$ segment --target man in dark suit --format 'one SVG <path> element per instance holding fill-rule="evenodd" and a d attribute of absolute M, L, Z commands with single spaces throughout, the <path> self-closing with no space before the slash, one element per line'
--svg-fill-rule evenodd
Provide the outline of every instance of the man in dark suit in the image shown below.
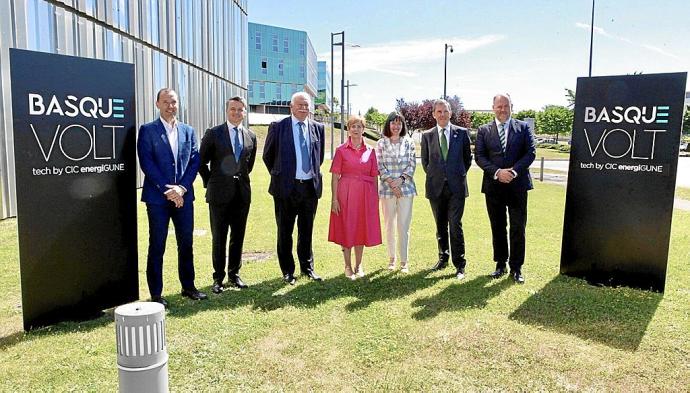
<path fill-rule="evenodd" d="M 493 99 L 493 109 L 495 120 L 479 128 L 475 148 L 475 158 L 478 165 L 484 172 L 481 191 L 485 194 L 487 210 L 491 226 L 493 247 L 493 257 L 496 264 L 495 271 L 489 275 L 494 278 L 500 277 L 506 273 L 506 261 L 510 266 L 512 278 L 518 283 L 524 283 L 522 272 L 525 254 L 525 230 L 527 219 L 527 191 L 533 188 L 529 167 L 534 160 L 536 151 L 534 136 L 527 123 L 510 118 L 512 105 L 508 94 L 498 94 Z M 510 249 L 508 243 L 506 210 L 509 216 L 510 228 Z"/>
<path fill-rule="evenodd" d="M 243 121 L 246 115 L 246 102 L 244 98 L 237 96 L 226 101 L 226 110 L 227 122 L 207 130 L 202 140 L 200 149 L 201 165 L 199 171 L 206 189 L 206 201 L 209 205 L 210 223 L 213 238 L 212 242 L 213 280 L 212 292 L 220 295 L 224 287 L 226 253 L 225 251 L 229 229 L 230 235 L 227 256 L 227 272 L 229 285 L 242 289 L 248 287 L 239 276 L 244 238 L 251 199 L 251 189 L 249 175 L 252 171 L 256 155 L 256 135 L 251 131 L 243 127 Z"/>
<path fill-rule="evenodd" d="M 141 126 L 138 135 L 137 148 L 140 166 L 145 176 L 141 200 L 146 203 L 149 226 L 149 244 L 147 262 L 147 281 L 152 300 L 167 306 L 167 302 L 161 295 L 163 286 L 162 267 L 169 222 L 173 221 L 178 248 L 178 270 L 183 296 L 196 300 L 206 299 L 206 295 L 195 288 L 194 281 L 193 250 L 193 205 L 194 197 L 193 182 L 199 169 L 199 157 L 194 129 L 190 126 L 177 121 L 178 97 L 175 91 L 169 88 L 163 88 L 157 94 L 156 105 L 160 112 L 159 119 Z"/>
<path fill-rule="evenodd" d="M 467 130 L 450 123 L 451 109 L 447 101 L 439 99 L 434 102 L 433 109 L 433 116 L 436 121 L 437 125 L 423 133 L 421 141 L 421 159 L 423 168 L 426 173 L 426 196 L 429 200 L 436 224 L 439 259 L 433 269 L 440 270 L 446 268 L 450 254 L 456 270 L 456 278 L 460 280 L 464 279 L 466 266 L 464 237 L 461 220 L 464 212 L 465 198 L 469 195 L 466 180 L 466 175 L 472 161 L 470 142 Z M 449 248 L 449 229 L 450 231 L 450 251 Z"/>
<path fill-rule="evenodd" d="M 294 275 L 295 263 L 292 251 L 292 235 L 296 218 L 298 231 L 297 242 L 297 254 L 302 274 L 316 281 L 322 280 L 314 271 L 314 262 L 312 246 L 313 223 L 319 199 L 322 193 L 322 178 L 320 167 L 324 159 L 324 125 L 308 118 L 311 99 L 307 93 L 299 92 L 292 95 L 290 106 L 291 116 L 270 125 L 263 152 L 263 159 L 271 175 L 269 190 L 274 199 L 276 222 L 278 227 L 277 246 L 278 258 L 284 281 L 292 285 L 296 282 Z"/>

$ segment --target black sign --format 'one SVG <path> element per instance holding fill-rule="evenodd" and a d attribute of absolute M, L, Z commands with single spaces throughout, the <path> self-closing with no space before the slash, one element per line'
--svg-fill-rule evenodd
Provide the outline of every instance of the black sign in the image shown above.
<path fill-rule="evenodd" d="M 29 329 L 63 320 L 87 318 L 104 309 L 138 299 L 136 204 L 135 108 L 134 66 L 129 64 L 10 49 L 19 243 L 24 327 Z"/>
<path fill-rule="evenodd" d="M 561 273 L 609 285 L 624 285 L 660 291 L 664 290 L 667 264 L 685 88 L 687 73 L 595 77 L 578 79 L 565 212 L 561 261 Z"/>

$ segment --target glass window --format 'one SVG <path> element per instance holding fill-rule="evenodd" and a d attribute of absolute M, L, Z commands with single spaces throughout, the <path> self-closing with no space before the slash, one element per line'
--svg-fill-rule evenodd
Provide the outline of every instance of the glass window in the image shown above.
<path fill-rule="evenodd" d="M 48 4 L 42 1 L 33 0 L 27 3 L 27 21 L 28 33 L 27 37 L 28 41 L 28 49 L 46 52 L 50 52 L 54 53 L 57 47 L 56 25 L 55 21 L 54 8 L 53 4 Z"/>
<path fill-rule="evenodd" d="M 277 84 L 276 85 L 275 96 L 277 101 L 282 101 L 282 87 L 280 83 L 279 83 Z"/>
<path fill-rule="evenodd" d="M 289 53 L 289 41 L 287 36 L 285 36 L 283 42 L 283 52 L 285 53 Z"/>
<path fill-rule="evenodd" d="M 149 25 L 151 41 L 152 45 L 159 45 L 159 15 L 158 11 L 159 7 L 158 0 L 150 0 L 149 7 Z"/>
<path fill-rule="evenodd" d="M 261 50 L 261 32 L 257 31 L 256 30 L 255 37 L 255 49 Z"/>
<path fill-rule="evenodd" d="M 253 96 L 253 82 L 250 82 L 248 85 L 248 94 L 249 98 L 252 98 Z"/>
<path fill-rule="evenodd" d="M 285 60 L 281 59 L 278 64 L 278 74 L 279 76 L 283 76 L 284 74 L 284 61 Z"/>
<path fill-rule="evenodd" d="M 300 42 L 300 55 L 304 55 L 305 53 L 305 44 L 304 42 Z"/>
<path fill-rule="evenodd" d="M 262 58 L 261 63 L 261 73 L 263 74 L 267 74 L 267 67 L 268 69 L 267 62 L 267 58 Z"/>
<path fill-rule="evenodd" d="M 304 78 L 305 76 L 305 67 L 304 65 L 300 65 L 300 78 Z"/>
<path fill-rule="evenodd" d="M 277 34 L 273 34 L 272 37 L 272 49 L 274 52 L 278 52 L 278 39 Z"/>
<path fill-rule="evenodd" d="M 265 84 L 264 82 L 260 82 L 259 87 L 259 91 L 260 99 L 265 99 Z"/>

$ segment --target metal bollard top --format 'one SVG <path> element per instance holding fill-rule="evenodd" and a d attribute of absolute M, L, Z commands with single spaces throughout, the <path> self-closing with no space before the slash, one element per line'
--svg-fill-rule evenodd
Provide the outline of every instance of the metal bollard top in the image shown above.
<path fill-rule="evenodd" d="M 162 304 L 151 302 L 137 302 L 117 307 L 114 312 L 118 361 L 118 365 L 127 368 L 144 368 L 156 365 L 167 361 L 167 352 L 165 322 L 165 310 Z"/>

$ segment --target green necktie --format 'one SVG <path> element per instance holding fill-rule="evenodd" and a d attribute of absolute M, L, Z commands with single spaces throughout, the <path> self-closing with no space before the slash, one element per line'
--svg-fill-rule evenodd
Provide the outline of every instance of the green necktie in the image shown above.
<path fill-rule="evenodd" d="M 446 161 L 448 152 L 448 143 L 444 127 L 441 131 L 441 137 L 440 142 L 441 148 L 441 152 L 443 160 Z"/>

